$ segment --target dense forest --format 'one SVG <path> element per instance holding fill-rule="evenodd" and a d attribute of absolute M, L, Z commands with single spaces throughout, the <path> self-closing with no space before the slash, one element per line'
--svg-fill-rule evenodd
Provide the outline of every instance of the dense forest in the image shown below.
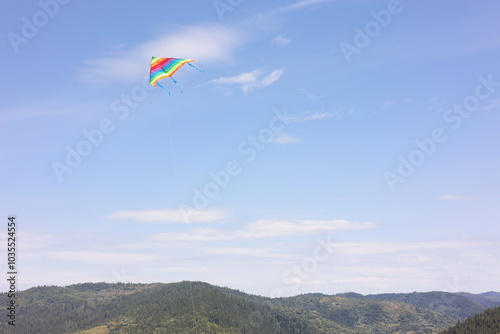
<path fill-rule="evenodd" d="M 206 283 L 185 281 L 177 283 L 133 284 L 84 283 L 65 287 L 47 286 L 33 288 L 16 293 L 16 328 L 5 323 L 7 318 L 0 323 L 0 333 L 77 333 L 81 334 L 144 333 L 184 333 L 309 334 L 330 333 L 349 334 L 382 333 L 438 333 L 471 315 L 484 311 L 493 305 L 500 306 L 500 300 L 497 294 L 468 295 L 439 292 L 405 294 L 363 295 L 352 293 L 332 295 L 308 294 L 284 298 L 270 298 L 252 295 L 236 290 L 211 285 Z M 0 297 L 1 308 L 7 307 L 8 299 L 4 292 Z"/>

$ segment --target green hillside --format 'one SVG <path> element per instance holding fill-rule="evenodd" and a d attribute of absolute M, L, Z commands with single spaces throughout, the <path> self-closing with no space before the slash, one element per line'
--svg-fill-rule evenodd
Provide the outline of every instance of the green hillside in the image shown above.
<path fill-rule="evenodd" d="M 54 287 L 43 287 L 35 288 L 19 293 L 19 305 L 16 329 L 4 324 L 0 329 L 2 333 L 68 333 L 135 333 L 249 333 L 262 334 L 287 333 L 310 334 L 322 333 L 319 326 L 308 312 L 297 309 L 277 307 L 268 303 L 266 298 L 248 295 L 235 290 L 226 289 L 199 282 L 180 282 L 182 283 L 141 285 L 131 284 L 82 284 L 62 288 Z M 321 326 L 337 330 L 341 333 L 351 334 L 358 333 L 326 320 Z M 8 300 L 3 294 L 2 302 Z"/>
<path fill-rule="evenodd" d="M 471 311 L 473 305 L 480 305 L 461 295 L 455 295 L 444 303 L 442 293 L 426 293 L 403 295 L 382 295 L 378 298 L 351 293 L 332 296 L 320 294 L 309 294 L 285 298 L 270 298 L 246 294 L 240 291 L 199 282 L 181 282 L 166 284 L 129 284 L 87 283 L 63 287 L 47 286 L 33 288 L 17 293 L 16 329 L 2 322 L 0 326 L 0 333 L 68 333 L 91 334 L 134 333 L 208 333 L 227 334 L 231 333 L 262 334 L 314 334 L 327 333 L 350 334 L 378 333 L 382 334 L 425 333 L 437 333 L 453 325 L 464 314 Z M 6 307 L 8 300 L 5 293 L 0 295 L 0 307 Z"/>

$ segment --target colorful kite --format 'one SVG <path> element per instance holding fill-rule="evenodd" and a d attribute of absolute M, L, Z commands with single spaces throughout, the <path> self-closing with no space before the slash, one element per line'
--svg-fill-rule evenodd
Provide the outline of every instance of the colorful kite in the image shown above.
<path fill-rule="evenodd" d="M 186 64 L 187 64 L 199 71 L 202 72 L 204 71 L 198 69 L 189 62 L 196 61 L 191 59 L 168 58 L 152 57 L 150 73 L 150 83 L 154 86 L 158 86 L 164 89 L 164 87 L 159 84 L 158 81 L 166 77 L 170 77 L 174 83 L 178 86 L 182 93 L 183 90 L 171 76 L 181 67 Z"/>

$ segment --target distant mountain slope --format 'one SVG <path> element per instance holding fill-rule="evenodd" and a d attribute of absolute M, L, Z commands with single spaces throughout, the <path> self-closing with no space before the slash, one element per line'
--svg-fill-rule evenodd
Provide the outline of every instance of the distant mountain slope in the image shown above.
<path fill-rule="evenodd" d="M 305 310 L 319 314 L 323 318 L 345 326 L 363 333 L 436 333 L 454 323 L 451 318 L 426 310 L 417 308 L 404 302 L 371 300 L 341 296 L 331 296 L 310 294 L 293 297 L 274 299 L 273 303 L 287 307 L 292 307 Z"/>
<path fill-rule="evenodd" d="M 480 295 L 492 300 L 496 301 L 500 303 L 500 292 L 497 292 L 491 291 L 489 292 L 488 292 L 480 294 Z"/>
<path fill-rule="evenodd" d="M 318 334 L 322 333 L 355 334 L 437 333 L 456 323 L 460 316 L 472 311 L 475 305 L 482 306 L 461 295 L 445 294 L 439 292 L 415 294 L 393 294 L 373 296 L 364 296 L 353 293 L 331 296 L 320 294 L 309 294 L 286 298 L 270 298 L 246 294 L 240 291 L 199 282 L 179 282 L 181 283 L 127 284 L 87 283 L 62 287 L 48 286 L 33 288 L 17 293 L 16 330 L 2 321 L 0 325 L 0 333 L 70 333 L 89 334 L 134 333 L 211 333 L 224 334 L 235 333 L 258 334 Z M 0 295 L 0 307 L 5 308 L 9 300 L 5 293 Z"/>
<path fill-rule="evenodd" d="M 492 306 L 494 305 L 482 305 L 469 297 L 472 296 L 478 296 L 470 294 L 466 296 L 459 294 L 434 291 L 435 292 L 400 294 L 388 294 L 368 295 L 363 298 L 373 300 L 383 300 L 398 301 L 410 304 L 420 309 L 426 309 L 452 318 L 461 320 L 474 315 L 483 311 L 488 307 Z M 499 304 L 495 304 L 494 306 L 498 306 Z"/>
<path fill-rule="evenodd" d="M 498 306 L 500 306 L 500 299 L 496 300 L 494 295 L 493 294 L 491 298 L 488 294 L 474 294 L 462 292 L 461 293 L 457 293 L 487 308 L 492 308 Z"/>
<path fill-rule="evenodd" d="M 500 333 L 500 306 L 493 309 L 489 309 L 484 312 L 469 318 L 462 322 L 459 322 L 454 326 L 441 333 L 442 334 L 496 334 Z"/>

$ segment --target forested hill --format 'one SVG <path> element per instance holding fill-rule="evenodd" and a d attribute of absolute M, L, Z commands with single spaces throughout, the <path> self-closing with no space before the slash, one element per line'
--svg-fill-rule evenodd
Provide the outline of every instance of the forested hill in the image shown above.
<path fill-rule="evenodd" d="M 197 333 L 298 334 L 336 333 L 345 334 L 381 333 L 437 333 L 453 325 L 472 310 L 472 305 L 482 311 L 487 308 L 462 295 L 436 293 L 400 295 L 363 296 L 355 293 L 334 295 L 309 294 L 285 298 L 269 298 L 251 295 L 236 290 L 214 286 L 206 283 L 185 281 L 180 283 L 130 284 L 87 283 L 63 287 L 47 286 L 33 288 L 16 293 L 16 328 L 4 323 L 8 320 L 4 314 L 0 326 L 0 333 L 78 333 L 82 334 L 133 333 Z M 0 295 L 0 306 L 5 310 L 8 304 L 7 293 Z M 494 299 L 487 297 L 489 302 Z"/>
<path fill-rule="evenodd" d="M 468 317 L 472 316 L 485 310 L 486 308 L 500 305 L 500 302 L 480 295 L 434 291 L 433 292 L 419 293 L 416 292 L 407 294 L 388 294 L 368 295 L 363 297 L 364 299 L 375 300 L 387 300 L 405 302 L 418 308 L 427 309 L 437 313 L 449 316 L 453 318 L 462 320 Z"/>
<path fill-rule="evenodd" d="M 442 334 L 496 334 L 500 333 L 500 307 L 495 307 L 497 308 L 489 309 L 482 313 L 469 318 L 462 322 L 458 322 L 456 325 L 441 333 Z"/>

